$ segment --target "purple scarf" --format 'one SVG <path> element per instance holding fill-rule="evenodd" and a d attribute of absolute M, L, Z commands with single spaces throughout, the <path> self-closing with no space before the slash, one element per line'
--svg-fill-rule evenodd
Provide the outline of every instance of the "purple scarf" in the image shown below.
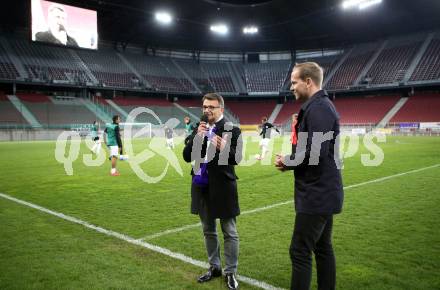
<path fill-rule="evenodd" d="M 206 161 L 202 163 L 201 162 L 200 168 L 193 176 L 193 177 L 192 181 L 194 185 L 197 185 L 201 187 L 207 187 L 209 183 L 209 179 L 207 167 L 208 163 Z M 218 127 L 214 127 L 211 131 L 208 131 L 207 135 L 209 142 L 215 135 L 217 128 Z M 208 146 L 206 149 L 206 154 L 208 154 Z"/>

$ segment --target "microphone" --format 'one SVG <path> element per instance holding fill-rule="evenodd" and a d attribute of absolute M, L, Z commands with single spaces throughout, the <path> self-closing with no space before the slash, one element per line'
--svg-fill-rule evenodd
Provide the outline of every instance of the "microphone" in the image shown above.
<path fill-rule="evenodd" d="M 196 127 L 197 127 L 201 124 L 199 123 L 202 122 L 208 123 L 208 116 L 206 114 L 202 114 L 202 116 L 200 118 L 200 122 L 196 123 Z"/>
<path fill-rule="evenodd" d="M 213 128 L 211 129 L 213 130 L 208 131 L 205 136 L 209 137 L 208 138 L 208 140 L 210 140 L 214 137 L 215 133 L 217 130 L 217 128 L 215 127 Z M 203 122 L 208 123 L 208 116 L 205 114 L 203 114 L 200 119 L 200 122 Z"/>
<path fill-rule="evenodd" d="M 201 123 L 202 122 L 208 123 L 208 116 L 206 114 L 202 114 L 201 118 L 200 119 Z"/>

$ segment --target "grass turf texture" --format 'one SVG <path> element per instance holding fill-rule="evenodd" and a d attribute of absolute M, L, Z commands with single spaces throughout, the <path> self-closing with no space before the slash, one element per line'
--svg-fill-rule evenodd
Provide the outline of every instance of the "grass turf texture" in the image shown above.
<path fill-rule="evenodd" d="M 104 235 L 4 199 L 0 199 L 0 289 L 114 288 L 183 289 L 221 289 L 225 288 L 222 279 L 202 286 L 196 283 L 195 278 L 205 270 Z M 426 170 L 346 190 L 344 212 L 335 217 L 334 244 L 337 260 L 337 289 L 440 289 L 440 236 L 436 226 L 440 216 L 440 192 L 438 185 L 440 167 Z M 182 226 L 199 222 L 197 217 L 189 214 L 190 166 L 181 159 L 182 144 L 175 149 L 184 173 L 183 178 L 171 167 L 162 182 L 154 184 L 144 183 L 137 177 L 126 162 L 117 162 L 122 176 L 109 177 L 109 160 L 101 167 L 85 167 L 81 157 L 73 164 L 74 176 L 66 176 L 62 164 L 57 163 L 54 157 L 55 142 L 34 142 L 0 143 L 0 192 L 80 219 L 107 229 L 138 238 Z M 294 216 L 291 203 L 265 211 L 238 217 L 240 243 L 239 273 L 281 288 L 289 288 L 291 268 L 288 253 Z M 364 147 L 353 157 L 345 159 L 343 174 L 345 186 L 404 172 L 440 163 L 440 139 L 428 137 L 388 137 L 386 143 L 378 144 L 385 152 L 384 163 L 378 167 L 366 167 L 361 164 L 360 154 L 368 152 Z M 258 164 L 248 167 L 238 167 L 240 204 L 243 211 L 291 200 L 293 195 L 291 172 L 279 173 L 271 166 Z M 147 240 L 152 243 L 203 261 L 206 259 L 201 231 L 199 227 Z M 142 168 L 150 175 L 159 175 L 165 166 L 163 157 L 156 156 L 142 164 Z M 259 151 L 256 142 L 246 146 L 246 158 L 251 158 Z M 146 148 L 146 140 L 136 140 L 134 144 L 136 153 Z M 81 153 L 88 153 L 87 147 L 82 143 Z M 276 153 L 281 147 L 279 140 L 274 146 Z M 242 282 L 241 289 L 253 289 Z"/>

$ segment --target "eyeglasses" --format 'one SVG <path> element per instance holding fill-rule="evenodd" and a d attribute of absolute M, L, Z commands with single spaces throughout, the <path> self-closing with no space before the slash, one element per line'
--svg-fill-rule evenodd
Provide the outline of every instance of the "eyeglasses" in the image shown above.
<path fill-rule="evenodd" d="M 202 111 L 206 111 L 207 110 L 212 111 L 218 108 L 220 108 L 220 106 L 202 106 Z"/>

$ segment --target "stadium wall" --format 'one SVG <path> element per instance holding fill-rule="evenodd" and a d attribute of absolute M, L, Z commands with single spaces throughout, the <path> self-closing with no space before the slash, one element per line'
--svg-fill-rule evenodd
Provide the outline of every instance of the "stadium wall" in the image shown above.
<path fill-rule="evenodd" d="M 0 142 L 25 141 L 55 141 L 61 133 L 69 130 L 51 129 L 0 129 Z M 164 133 L 164 129 L 157 129 L 153 128 L 151 133 L 153 137 L 156 136 L 163 137 Z M 174 129 L 174 138 L 177 138 L 185 135 L 184 129 Z M 84 137 L 89 136 L 87 131 L 79 132 L 80 136 L 84 138 Z M 132 136 L 136 135 L 141 129 L 133 128 L 132 132 Z M 147 138 L 150 132 L 146 132 L 142 137 Z M 123 139 L 123 129 L 121 133 Z"/>
<path fill-rule="evenodd" d="M 59 135 L 64 131 L 62 130 L 46 130 L 24 129 L 4 129 L 0 131 L 0 141 L 37 141 L 56 140 Z"/>

